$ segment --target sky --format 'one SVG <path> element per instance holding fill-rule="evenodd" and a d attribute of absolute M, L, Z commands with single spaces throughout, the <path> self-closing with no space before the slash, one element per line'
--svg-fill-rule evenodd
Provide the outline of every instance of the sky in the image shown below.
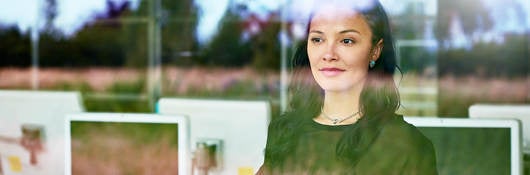
<path fill-rule="evenodd" d="M 196 0 L 195 3 L 200 9 L 201 15 L 197 32 L 200 41 L 205 43 L 215 32 L 219 21 L 229 6 L 230 3 L 234 4 L 238 2 L 250 2 L 248 7 L 250 11 L 256 12 L 260 15 L 265 16 L 266 12 L 270 10 L 277 10 L 288 1 L 296 5 L 290 6 L 293 13 L 307 11 L 308 6 L 311 4 L 311 0 L 206 0 Z M 494 31 L 500 33 L 510 31 L 523 32 L 521 31 L 530 30 L 530 1 L 526 0 L 483 0 L 486 6 L 491 9 L 491 13 L 492 17 L 495 21 Z M 57 0 L 59 14 L 56 19 L 54 25 L 68 35 L 74 34 L 85 23 L 93 19 L 95 14 L 105 11 L 106 0 Z M 43 4 L 43 0 L 0 0 L 0 24 L 16 24 L 21 31 L 26 31 L 37 24 L 38 9 L 39 3 Z M 437 9 L 436 4 L 437 0 L 404 0 L 398 2 L 394 0 L 380 0 L 385 6 L 387 11 L 390 15 L 402 13 L 405 7 L 403 2 L 408 1 L 421 1 L 426 2 L 426 13 L 434 15 Z M 111 0 L 116 2 L 126 1 L 130 1 L 133 9 L 137 8 L 140 0 Z M 517 14 L 515 8 L 522 8 L 526 14 Z M 517 16 L 526 15 L 523 21 L 517 21 Z M 514 1 L 523 5 L 511 5 Z M 41 27 L 43 22 L 41 18 L 40 25 Z M 520 25 L 526 22 L 526 26 Z"/>
<path fill-rule="evenodd" d="M 106 0 L 57 0 L 58 6 L 58 16 L 53 24 L 67 35 L 73 34 L 83 26 L 83 24 L 92 19 L 96 13 L 100 13 L 104 11 L 106 7 Z M 0 24 L 16 24 L 21 31 L 27 31 L 33 26 L 37 25 L 38 6 L 44 4 L 44 0 L 0 0 Z M 198 26 L 199 40 L 206 41 L 215 30 L 218 23 L 227 8 L 230 1 L 237 2 L 246 0 L 196 0 L 195 2 L 201 9 L 202 16 Z M 255 3 L 248 8 L 251 10 L 264 12 L 264 9 L 278 9 L 281 1 L 259 0 L 251 0 Z M 130 0 L 133 10 L 138 7 L 140 0 Z M 111 0 L 117 2 L 128 1 L 126 0 Z M 44 20 L 39 18 L 41 27 Z"/>
<path fill-rule="evenodd" d="M 54 25 L 63 31 L 67 35 L 75 33 L 83 24 L 92 19 L 96 13 L 103 12 L 106 7 L 106 0 L 57 0 L 58 6 L 58 15 L 56 18 Z M 41 27 L 44 21 L 42 15 L 39 19 L 39 8 L 37 7 L 44 5 L 44 0 L 0 0 L 0 24 L 16 24 L 21 31 L 27 31 L 33 26 L 37 25 L 37 21 Z M 139 5 L 139 0 L 132 0 L 131 4 L 134 9 Z M 112 1 L 120 2 L 126 0 L 114 0 Z"/>
<path fill-rule="evenodd" d="M 37 15 L 37 8 L 38 4 L 33 0 L 19 0 L 15 1 L 7 0 L 0 0 L 0 24 L 16 24 L 21 30 L 26 31 L 30 26 L 34 25 Z"/>
<path fill-rule="evenodd" d="M 234 4 L 249 1 L 253 2 L 247 7 L 250 11 L 256 12 L 263 17 L 270 10 L 278 10 L 280 7 L 284 0 L 278 0 L 276 1 L 272 0 L 195 0 L 196 4 L 200 9 L 201 15 L 201 19 L 197 30 L 199 42 L 206 42 L 216 30 L 219 21 L 223 16 L 230 3 Z"/>
<path fill-rule="evenodd" d="M 230 0 L 197 0 L 196 3 L 201 9 L 200 11 L 203 16 L 200 18 L 203 18 L 199 21 L 197 30 L 199 43 L 200 42 L 206 42 L 211 35 L 210 33 L 213 33 L 217 26 L 218 22 L 222 17 L 225 12 L 225 10 L 228 6 L 228 4 Z"/>

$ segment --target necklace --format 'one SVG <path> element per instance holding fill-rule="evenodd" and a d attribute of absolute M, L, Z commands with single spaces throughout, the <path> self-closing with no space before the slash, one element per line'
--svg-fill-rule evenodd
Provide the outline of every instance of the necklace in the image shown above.
<path fill-rule="evenodd" d="M 331 121 L 333 125 L 336 125 L 342 123 L 342 122 L 355 116 L 358 114 L 359 114 L 360 111 L 358 111 L 346 117 L 341 119 L 342 118 L 333 118 L 329 116 L 324 112 L 322 108 L 321 109 L 321 114 L 329 120 Z M 358 117 L 357 118 L 358 120 Z"/>

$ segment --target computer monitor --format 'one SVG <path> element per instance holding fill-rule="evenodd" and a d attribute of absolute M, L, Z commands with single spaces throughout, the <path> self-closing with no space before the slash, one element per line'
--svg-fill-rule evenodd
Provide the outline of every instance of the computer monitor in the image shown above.
<path fill-rule="evenodd" d="M 511 119 L 483 119 L 453 118 L 405 117 L 406 121 L 416 126 L 433 144 L 436 153 L 437 167 L 440 175 L 478 174 L 483 175 L 496 175 L 501 174 L 518 175 L 522 175 L 522 164 L 520 136 L 520 125 L 519 121 Z"/>
<path fill-rule="evenodd" d="M 30 174 L 51 175 L 64 174 L 64 129 L 63 125 L 64 121 L 64 116 L 68 113 L 76 113 L 84 111 L 80 93 L 76 92 L 52 91 L 35 91 L 13 90 L 0 90 L 0 165 L 0 174 L 6 175 L 19 174 Z"/>
<path fill-rule="evenodd" d="M 522 124 L 522 134 L 523 140 L 522 145 L 522 149 L 525 154 L 530 154 L 530 105 L 526 105 L 518 104 L 520 105 L 510 104 L 475 104 L 469 107 L 469 114 L 470 118 L 511 118 L 520 120 Z"/>
<path fill-rule="evenodd" d="M 64 123 L 66 145 L 65 168 L 66 175 L 92 174 L 137 174 L 141 175 L 146 174 L 163 174 L 190 175 L 189 138 L 189 130 L 187 117 L 174 115 L 172 116 L 152 114 L 95 113 L 80 113 L 67 115 Z"/>
<path fill-rule="evenodd" d="M 190 139 L 191 143 L 192 151 L 195 151 L 199 143 L 213 144 L 217 150 L 215 154 L 216 164 L 210 171 L 212 174 L 225 175 L 232 175 L 237 174 L 241 175 L 254 174 L 262 164 L 264 159 L 264 150 L 266 145 L 267 131 L 270 115 L 269 103 L 265 101 L 220 100 L 204 99 L 163 98 L 158 101 L 157 109 L 160 114 L 182 114 L 189 117 L 191 135 Z"/>

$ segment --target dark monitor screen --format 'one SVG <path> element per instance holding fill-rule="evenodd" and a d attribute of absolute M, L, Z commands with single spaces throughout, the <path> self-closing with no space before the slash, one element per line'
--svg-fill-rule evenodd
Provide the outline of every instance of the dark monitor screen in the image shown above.
<path fill-rule="evenodd" d="M 132 175 L 137 174 L 178 174 L 178 124 L 172 123 L 142 123 L 83 121 L 71 121 L 71 162 L 72 174 L 76 175 L 83 174 L 128 174 Z"/>
<path fill-rule="evenodd" d="M 491 128 L 459 127 L 420 127 L 417 128 L 427 137 L 431 140 L 434 146 L 437 158 L 437 167 L 440 175 L 466 175 L 470 174 L 491 175 L 509 175 L 511 165 L 510 128 Z"/>

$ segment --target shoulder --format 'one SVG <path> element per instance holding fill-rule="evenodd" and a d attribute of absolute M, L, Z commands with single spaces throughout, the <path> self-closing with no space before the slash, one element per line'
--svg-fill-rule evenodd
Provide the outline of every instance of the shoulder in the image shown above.
<path fill-rule="evenodd" d="M 367 152 L 357 166 L 360 173 L 363 174 L 436 174 L 436 157 L 433 145 L 430 140 L 426 137 L 414 126 L 404 121 L 402 116 L 397 116 L 397 115 L 382 125 L 378 135 Z"/>
<path fill-rule="evenodd" d="M 408 123 L 404 120 L 402 116 L 395 115 L 388 121 L 384 123 L 379 132 L 379 133 L 371 146 L 370 150 L 377 154 L 384 152 L 386 155 L 418 160 L 427 158 L 431 159 L 435 159 L 435 153 L 433 145 L 431 141 L 425 136 L 413 125 Z"/>
<path fill-rule="evenodd" d="M 377 140 L 397 146 L 399 148 L 409 148 L 414 149 L 423 148 L 426 146 L 432 146 L 431 141 L 426 137 L 413 125 L 408 123 L 404 120 L 402 116 L 398 115 L 394 115 L 391 119 L 383 125 L 379 134 Z"/>

